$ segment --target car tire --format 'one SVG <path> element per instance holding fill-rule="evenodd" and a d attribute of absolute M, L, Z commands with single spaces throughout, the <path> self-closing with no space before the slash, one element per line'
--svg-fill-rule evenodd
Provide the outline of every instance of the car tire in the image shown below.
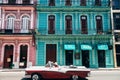
<path fill-rule="evenodd" d="M 71 80 L 79 80 L 79 76 L 75 75 L 72 75 Z"/>
<path fill-rule="evenodd" d="M 32 74 L 31 79 L 32 80 L 42 80 L 42 77 L 38 74 Z"/>

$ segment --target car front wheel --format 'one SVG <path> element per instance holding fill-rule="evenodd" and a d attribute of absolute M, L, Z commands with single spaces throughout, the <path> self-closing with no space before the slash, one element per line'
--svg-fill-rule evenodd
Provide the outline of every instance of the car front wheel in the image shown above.
<path fill-rule="evenodd" d="M 42 80 L 41 76 L 37 74 L 33 74 L 31 77 L 31 80 Z"/>
<path fill-rule="evenodd" d="M 71 78 L 71 80 L 78 80 L 79 77 L 77 75 L 73 75 Z"/>

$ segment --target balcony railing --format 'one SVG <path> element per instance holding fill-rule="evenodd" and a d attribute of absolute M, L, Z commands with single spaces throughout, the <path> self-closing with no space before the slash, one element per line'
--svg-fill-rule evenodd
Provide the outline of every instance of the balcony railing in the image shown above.
<path fill-rule="evenodd" d="M 44 1 L 40 1 L 38 4 L 37 2 L 38 6 L 45 6 L 43 7 L 47 6 L 45 7 L 49 6 L 53 7 L 54 6 L 58 7 L 59 6 L 68 6 L 66 7 L 70 6 L 68 7 L 73 6 L 71 7 L 76 6 L 83 6 L 84 7 L 88 6 L 91 7 L 89 6 L 94 7 L 110 7 L 110 1 L 102 1 L 99 3 L 95 3 L 95 1 L 87 1 L 83 3 L 83 1 L 81 4 L 80 0 L 75 1 L 71 1 L 69 4 L 71 5 L 66 5 L 66 1 L 64 0 L 65 1 L 61 1 L 51 2 L 53 3 L 47 2 L 46 0 Z"/>
<path fill-rule="evenodd" d="M 29 29 L 25 32 L 21 31 L 21 29 L 0 29 L 0 34 L 9 35 L 13 34 L 11 35 L 18 34 L 33 34 L 34 33 L 34 29 Z"/>
<path fill-rule="evenodd" d="M 31 2 L 31 0 L 27 2 L 23 1 L 25 2 L 18 2 L 14 1 L 13 3 L 13 1 L 9 2 L 7 2 L 3 0 L 3 2 L 0 2 L 0 5 L 32 5 L 37 3 L 33 2 L 33 0 Z"/>
<path fill-rule="evenodd" d="M 97 30 L 92 30 L 84 31 L 84 34 L 83 31 L 79 30 L 72 30 L 70 34 L 67 34 L 66 31 L 67 30 L 55 30 L 54 34 L 52 34 L 53 35 L 104 35 L 108 34 L 111 35 L 112 34 L 112 30 L 108 30 L 104 31 L 99 30 L 95 31 Z M 36 34 L 44 35 L 51 35 L 51 34 L 49 34 L 49 30 L 45 29 L 36 29 L 35 33 L 36 31 Z M 98 31 L 100 32 L 97 32 Z"/>

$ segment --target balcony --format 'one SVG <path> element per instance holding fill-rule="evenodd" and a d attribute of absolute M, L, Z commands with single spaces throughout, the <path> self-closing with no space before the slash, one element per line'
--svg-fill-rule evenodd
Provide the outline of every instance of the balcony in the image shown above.
<path fill-rule="evenodd" d="M 106 31 L 97 30 L 97 31 L 96 30 L 81 31 L 81 30 L 72 30 L 70 31 L 70 34 L 66 33 L 66 30 L 56 30 L 54 31 L 54 34 L 49 34 L 49 30 L 46 29 L 36 29 L 36 31 L 35 31 L 37 35 L 112 35 L 112 30 L 106 30 Z M 69 30 L 68 30 L 69 31 Z M 98 32 L 97 32 L 98 31 Z M 84 32 L 84 33 L 83 33 Z"/>
<path fill-rule="evenodd" d="M 21 2 L 18 1 L 18 2 L 14 0 L 11 0 L 7 2 L 6 1 L 0 2 L 0 5 L 6 5 L 10 6 L 11 5 L 16 5 L 14 6 L 19 5 L 33 5 L 34 3 L 34 2 L 30 0 L 31 1 L 27 0 L 24 0 Z"/>
<path fill-rule="evenodd" d="M 34 34 L 34 30 L 32 29 L 27 30 L 27 32 L 23 32 L 22 30 L 18 29 L 0 29 L 0 34 L 5 35 L 25 35 Z M 22 31 L 22 32 L 21 33 L 21 31 Z"/>
<path fill-rule="evenodd" d="M 59 1 L 55 3 L 53 4 L 55 5 L 49 5 L 51 4 L 44 1 L 40 1 L 37 5 L 37 10 L 44 11 L 92 11 L 90 10 L 95 11 L 103 11 L 110 10 L 110 2 L 108 1 L 103 1 L 100 3 L 99 4 L 94 2 L 95 1 L 87 1 L 86 3 L 82 4 L 81 5 L 80 1 L 74 1 L 69 4 L 71 5 L 66 5 L 65 1 L 59 2 L 61 1 Z"/>

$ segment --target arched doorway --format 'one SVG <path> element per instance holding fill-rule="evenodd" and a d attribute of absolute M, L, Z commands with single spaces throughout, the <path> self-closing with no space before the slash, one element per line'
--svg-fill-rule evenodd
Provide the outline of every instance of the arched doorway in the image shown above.
<path fill-rule="evenodd" d="M 27 66 L 27 58 L 28 46 L 26 45 L 21 45 L 20 48 L 20 53 L 19 64 L 19 68 L 26 68 Z"/>
<path fill-rule="evenodd" d="M 11 68 L 13 63 L 13 49 L 14 49 L 13 45 L 5 45 L 4 52 L 4 63 L 3 68 Z"/>

